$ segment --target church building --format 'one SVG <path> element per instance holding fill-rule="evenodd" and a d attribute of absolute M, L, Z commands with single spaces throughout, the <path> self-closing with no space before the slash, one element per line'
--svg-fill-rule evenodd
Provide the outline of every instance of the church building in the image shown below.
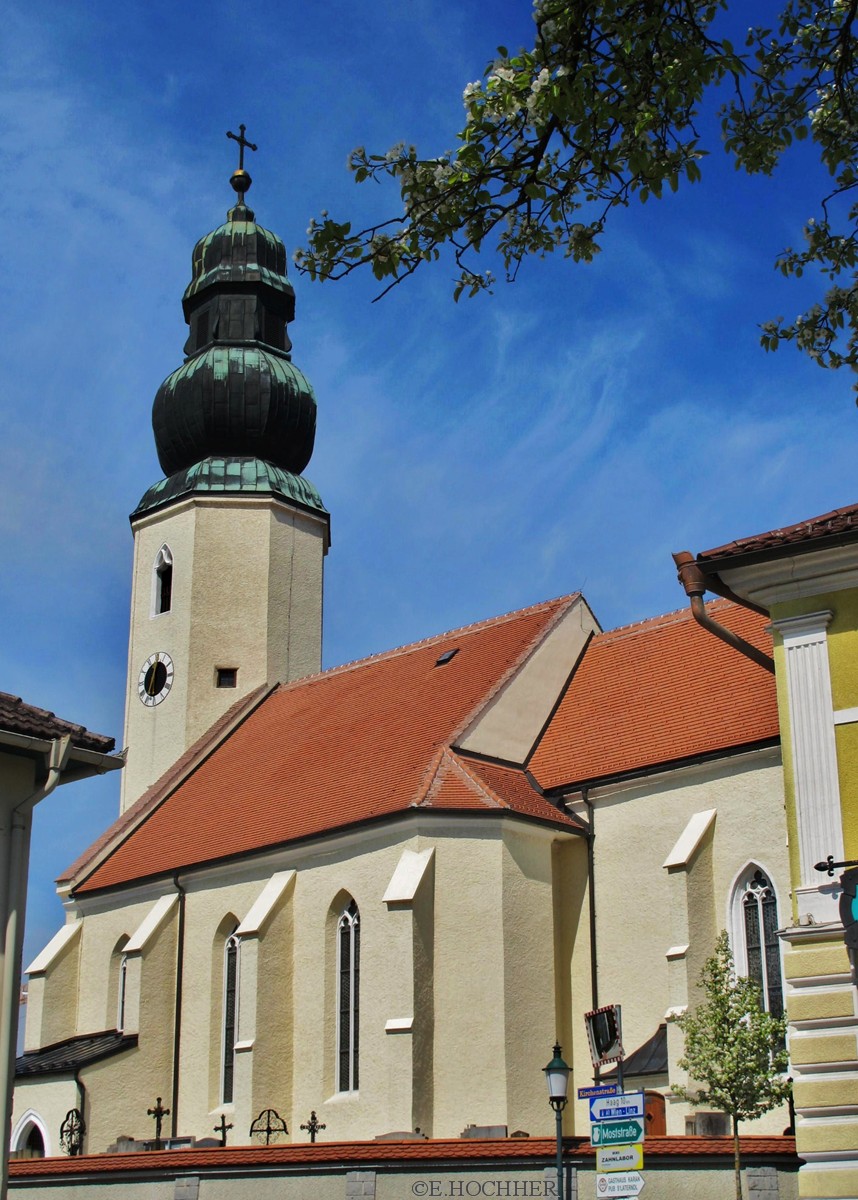
<path fill-rule="evenodd" d="M 789 920 L 791 879 L 775 676 L 763 665 L 772 647 L 764 614 L 724 598 L 704 605 L 708 619 L 754 653 L 751 658 L 702 629 L 688 608 L 607 632 L 577 592 L 325 671 L 321 670 L 323 568 L 330 541 L 330 515 L 307 477 L 315 436 L 316 396 L 290 354 L 295 301 L 282 240 L 255 222 L 243 166 L 231 179 L 237 198 L 224 223 L 197 243 L 182 309 L 189 329 L 184 361 L 156 392 L 152 424 L 164 478 L 150 486 L 131 515 L 134 551 L 125 727 L 127 751 L 119 819 L 58 880 L 67 921 L 30 965 L 25 1052 L 18 1061 L 11 1141 L 13 1154 L 40 1139 L 45 1156 L 60 1155 L 60 1127 L 74 1109 L 82 1125 L 78 1150 L 93 1156 L 159 1139 L 177 1149 L 220 1138 L 232 1149 L 254 1144 L 260 1116 L 281 1121 L 284 1146 L 313 1141 L 348 1143 L 538 1138 L 554 1133 L 542 1071 L 556 1041 L 573 1070 L 564 1133 L 587 1140 L 590 1114 L 574 1090 L 594 1082 L 583 1014 L 606 1004 L 621 1004 L 626 1085 L 646 1091 L 648 1136 L 697 1147 L 702 1132 L 727 1132 L 718 1114 L 699 1114 L 670 1090 L 687 1082 L 676 1018 L 695 1002 L 696 980 L 721 928 L 729 931 L 738 969 L 758 980 L 768 1010 L 784 1012 L 781 929 Z M 791 1119 L 784 1107 L 746 1128 L 773 1148 Z"/>

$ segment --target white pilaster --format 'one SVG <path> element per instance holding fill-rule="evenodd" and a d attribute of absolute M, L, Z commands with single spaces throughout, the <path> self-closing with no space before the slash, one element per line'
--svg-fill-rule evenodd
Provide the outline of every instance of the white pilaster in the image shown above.
<path fill-rule="evenodd" d="M 833 615 L 830 609 L 776 621 L 771 624 L 782 636 L 784 649 L 801 877 L 801 886 L 797 891 L 800 917 L 810 912 L 818 919 L 836 919 L 836 911 L 829 912 L 830 898 L 819 893 L 820 877 L 813 866 L 831 853 L 836 860 L 843 858 L 843 840 L 832 697 L 827 642 L 827 627 Z"/>

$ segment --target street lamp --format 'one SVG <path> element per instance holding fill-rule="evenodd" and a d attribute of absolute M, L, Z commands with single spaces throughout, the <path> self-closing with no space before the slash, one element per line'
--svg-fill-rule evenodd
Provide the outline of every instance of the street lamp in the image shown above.
<path fill-rule="evenodd" d="M 557 1042 L 553 1049 L 553 1058 L 544 1069 L 549 1095 L 549 1101 L 555 1113 L 556 1121 L 557 1165 L 557 1200 L 563 1200 L 562 1128 L 562 1112 L 567 1103 L 568 1080 L 570 1069 L 561 1056 L 561 1047 Z"/>

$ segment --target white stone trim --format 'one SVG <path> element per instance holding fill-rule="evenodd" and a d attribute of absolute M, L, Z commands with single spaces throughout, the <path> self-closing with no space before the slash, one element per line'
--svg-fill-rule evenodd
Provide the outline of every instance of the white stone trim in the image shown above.
<path fill-rule="evenodd" d="M 178 893 L 170 893 L 159 898 L 132 936 L 124 948 L 125 954 L 140 953 L 144 950 L 147 944 L 164 922 L 178 899 Z"/>
<path fill-rule="evenodd" d="M 772 622 L 772 627 L 782 636 L 784 649 L 796 812 L 798 831 L 801 883 L 806 888 L 815 889 L 820 882 L 813 865 L 832 853 L 836 859 L 843 858 L 843 841 L 830 674 L 827 644 L 827 627 L 833 615 L 831 609 Z M 804 915 L 799 904 L 799 916 Z"/>
<path fill-rule="evenodd" d="M 434 855 L 434 846 L 421 851 L 405 849 L 402 853 L 382 899 L 384 903 L 413 903 L 416 893 Z"/>
<path fill-rule="evenodd" d="M 32 1126 L 38 1128 L 42 1136 L 45 1152 L 45 1157 L 52 1157 L 54 1152 L 48 1128 L 44 1120 L 31 1108 L 24 1113 L 15 1126 L 10 1138 L 9 1147 L 10 1153 L 21 1148 L 19 1144 L 24 1134 Z"/>
<path fill-rule="evenodd" d="M 684 1016 L 688 1009 L 688 1005 L 676 1005 L 668 1008 L 664 1014 L 664 1021 L 669 1022 L 673 1021 L 678 1017 Z"/>
<path fill-rule="evenodd" d="M 665 953 L 665 957 L 669 960 L 674 960 L 681 959 L 685 957 L 689 948 L 689 944 L 671 946 Z"/>
<path fill-rule="evenodd" d="M 236 930 L 236 936 L 242 938 L 248 936 L 258 936 L 264 929 L 285 891 L 296 875 L 296 870 L 290 869 L 273 874 L 266 883 L 259 895 Z"/>
<path fill-rule="evenodd" d="M 846 709 L 836 710 L 833 715 L 834 725 L 848 724 L 858 722 L 858 706 Z"/>
<path fill-rule="evenodd" d="M 44 973 L 59 956 L 69 943 L 79 934 L 82 927 L 82 920 L 78 919 L 67 924 L 60 929 L 26 969 L 25 973 L 29 975 Z"/>
<path fill-rule="evenodd" d="M 413 1027 L 413 1015 L 412 1017 L 394 1018 L 389 1019 L 385 1025 L 385 1032 L 390 1033 L 411 1032 Z"/>
<path fill-rule="evenodd" d="M 694 857 L 706 833 L 715 819 L 717 809 L 699 811 L 691 816 L 683 832 L 663 864 L 663 868 L 669 870 L 687 867 Z"/>

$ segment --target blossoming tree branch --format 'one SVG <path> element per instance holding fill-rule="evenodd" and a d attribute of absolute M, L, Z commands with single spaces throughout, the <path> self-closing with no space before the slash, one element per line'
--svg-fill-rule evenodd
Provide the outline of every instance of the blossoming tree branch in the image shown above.
<path fill-rule="evenodd" d="M 823 367 L 858 366 L 858 211 L 856 161 L 855 19 L 858 0 L 788 0 L 774 28 L 753 27 L 739 47 L 715 31 L 739 0 L 536 0 L 534 47 L 511 54 L 502 46 L 482 78 L 464 88 L 465 121 L 454 150 L 428 159 L 403 143 L 380 155 L 359 147 L 349 157 L 356 182 L 389 178 L 398 185 L 402 210 L 360 230 L 325 213 L 310 225 L 307 246 L 295 254 L 299 268 L 315 278 L 338 279 L 368 265 L 386 292 L 424 264 L 450 253 L 455 264 L 454 298 L 492 288 L 493 276 L 478 260 L 483 246 L 497 251 L 507 279 L 513 281 L 525 257 L 559 251 L 576 262 L 590 261 L 599 250 L 614 208 L 655 197 L 701 178 L 700 164 L 707 151 L 696 125 L 707 100 L 719 106 L 723 147 L 746 172 L 771 174 L 794 141 L 811 138 L 832 182 L 805 227 L 803 244 L 780 253 L 776 264 L 787 277 L 813 269 L 821 276 L 820 300 L 791 323 L 779 318 L 762 325 L 762 344 L 770 351 L 791 340 Z"/>

